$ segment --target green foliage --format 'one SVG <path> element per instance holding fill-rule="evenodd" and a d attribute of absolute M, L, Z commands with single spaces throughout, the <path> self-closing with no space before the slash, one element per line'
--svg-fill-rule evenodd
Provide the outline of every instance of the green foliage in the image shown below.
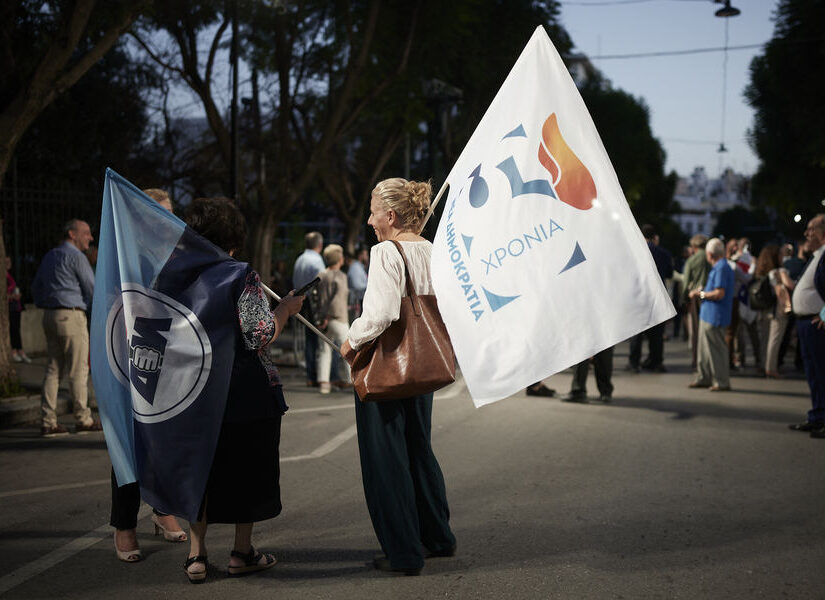
<path fill-rule="evenodd" d="M 675 252 L 684 242 L 684 235 L 671 219 L 671 215 L 678 211 L 678 205 L 674 202 L 673 197 L 677 176 L 675 172 L 666 175 L 664 169 L 666 156 L 662 146 L 652 133 L 649 120 L 649 110 L 643 100 L 637 99 L 626 92 L 608 87 L 599 76 L 595 76 L 580 90 L 614 168 L 626 198 L 638 223 L 649 223 L 655 225 L 664 245 Z"/>
<path fill-rule="evenodd" d="M 791 216 L 798 212 L 808 216 L 821 210 L 820 202 L 825 196 L 825 113 L 822 109 L 825 85 L 822 75 L 825 71 L 825 38 L 822 33 L 822 25 L 825 21 L 825 3 L 821 0 L 780 0 L 776 10 L 774 35 L 762 54 L 753 59 L 750 69 L 751 79 L 744 96 L 756 112 L 753 127 L 750 132 L 750 143 L 762 162 L 752 182 L 755 200 L 776 209 L 778 223 L 790 224 Z"/>
<path fill-rule="evenodd" d="M 761 248 L 767 243 L 774 240 L 776 233 L 771 219 L 764 209 L 750 209 L 740 206 L 736 206 L 721 213 L 718 218 L 717 224 L 714 230 L 714 236 L 724 236 L 728 238 L 739 238 L 746 237 L 751 240 L 753 248 Z"/>
<path fill-rule="evenodd" d="M 0 398 L 8 398 L 21 395 L 25 393 L 25 389 L 20 384 L 19 378 L 6 375 L 0 377 Z"/>
<path fill-rule="evenodd" d="M 16 152 L 18 179 L 22 187 L 31 187 L 38 183 L 78 190 L 91 191 L 102 189 L 102 181 L 106 167 L 112 167 L 125 176 L 137 181 L 146 178 L 137 167 L 150 161 L 138 159 L 143 152 L 148 152 L 143 146 L 147 125 L 145 91 L 158 83 L 156 76 L 146 65 L 133 61 L 122 48 L 114 48 L 74 86 L 65 92 L 46 108 L 23 136 Z"/>

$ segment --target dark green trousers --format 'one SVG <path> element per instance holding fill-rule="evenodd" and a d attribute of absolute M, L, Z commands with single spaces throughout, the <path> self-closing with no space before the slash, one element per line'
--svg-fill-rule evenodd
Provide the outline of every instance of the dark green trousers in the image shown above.
<path fill-rule="evenodd" d="M 363 482 L 367 506 L 377 538 L 393 568 L 423 568 L 425 551 L 436 552 L 446 550 L 455 545 L 456 540 L 449 526 L 449 512 L 443 475 L 430 443 L 431 431 L 432 393 L 401 400 L 374 402 L 362 402 L 355 393 L 357 431 Z"/>

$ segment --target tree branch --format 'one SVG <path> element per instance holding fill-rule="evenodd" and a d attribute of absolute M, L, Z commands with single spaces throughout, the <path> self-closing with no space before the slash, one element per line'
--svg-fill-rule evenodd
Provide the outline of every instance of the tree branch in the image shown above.
<path fill-rule="evenodd" d="M 132 9 L 124 13 L 120 20 L 103 35 L 91 50 L 81 57 L 79 61 L 62 76 L 56 80 L 54 92 L 49 102 L 57 95 L 61 93 L 71 86 L 109 51 L 117 41 L 131 26 L 144 6 L 148 5 L 147 1 L 134 4 Z"/>
<path fill-rule="evenodd" d="M 153 51 L 149 45 L 137 34 L 133 31 L 128 31 L 129 35 L 137 41 L 137 42 L 149 56 L 151 60 L 152 60 L 166 70 L 176 73 L 185 78 L 188 77 L 182 68 L 164 60 L 160 55 Z"/>
<path fill-rule="evenodd" d="M 228 14 L 225 14 L 224 20 L 219 27 L 213 39 L 210 49 L 206 65 L 205 78 L 207 81 L 211 81 L 213 66 L 216 53 L 223 35 L 230 22 Z"/>

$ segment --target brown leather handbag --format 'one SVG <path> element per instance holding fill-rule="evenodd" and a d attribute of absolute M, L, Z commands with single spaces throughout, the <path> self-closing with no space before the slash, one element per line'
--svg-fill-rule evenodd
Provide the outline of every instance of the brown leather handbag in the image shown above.
<path fill-rule="evenodd" d="M 440 315 L 435 295 L 419 295 L 415 293 L 406 257 L 400 243 L 392 240 L 404 261 L 407 296 L 401 298 L 400 317 L 372 342 L 357 351 L 351 365 L 352 382 L 361 401 L 395 400 L 433 392 L 455 381 L 455 358 L 447 330 Z"/>

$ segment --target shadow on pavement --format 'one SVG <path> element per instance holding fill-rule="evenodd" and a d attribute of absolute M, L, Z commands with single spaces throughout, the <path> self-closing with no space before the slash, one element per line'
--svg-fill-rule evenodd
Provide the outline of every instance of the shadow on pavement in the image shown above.
<path fill-rule="evenodd" d="M 751 407 L 740 407 L 699 400 L 682 400 L 647 398 L 642 399 L 636 398 L 614 396 L 611 403 L 603 403 L 594 397 L 590 397 L 587 404 L 607 408 L 627 408 L 642 409 L 671 414 L 671 418 L 675 420 L 686 420 L 698 417 L 711 417 L 768 422 L 785 424 L 799 421 L 805 416 L 797 410 L 768 410 Z M 748 391 L 735 389 L 733 393 L 745 392 L 752 393 Z M 757 392 L 776 395 L 775 392 L 761 392 Z M 784 391 L 782 395 L 795 395 Z M 552 402 L 554 399 L 547 399 Z"/>
<path fill-rule="evenodd" d="M 54 450 L 57 445 L 72 450 L 106 450 L 106 442 L 101 438 L 100 439 L 77 437 L 75 435 L 63 436 L 55 438 L 41 438 L 38 434 L 25 438 L 11 438 L 7 436 L 0 436 L 0 449 L 5 452 L 36 450 Z"/>

